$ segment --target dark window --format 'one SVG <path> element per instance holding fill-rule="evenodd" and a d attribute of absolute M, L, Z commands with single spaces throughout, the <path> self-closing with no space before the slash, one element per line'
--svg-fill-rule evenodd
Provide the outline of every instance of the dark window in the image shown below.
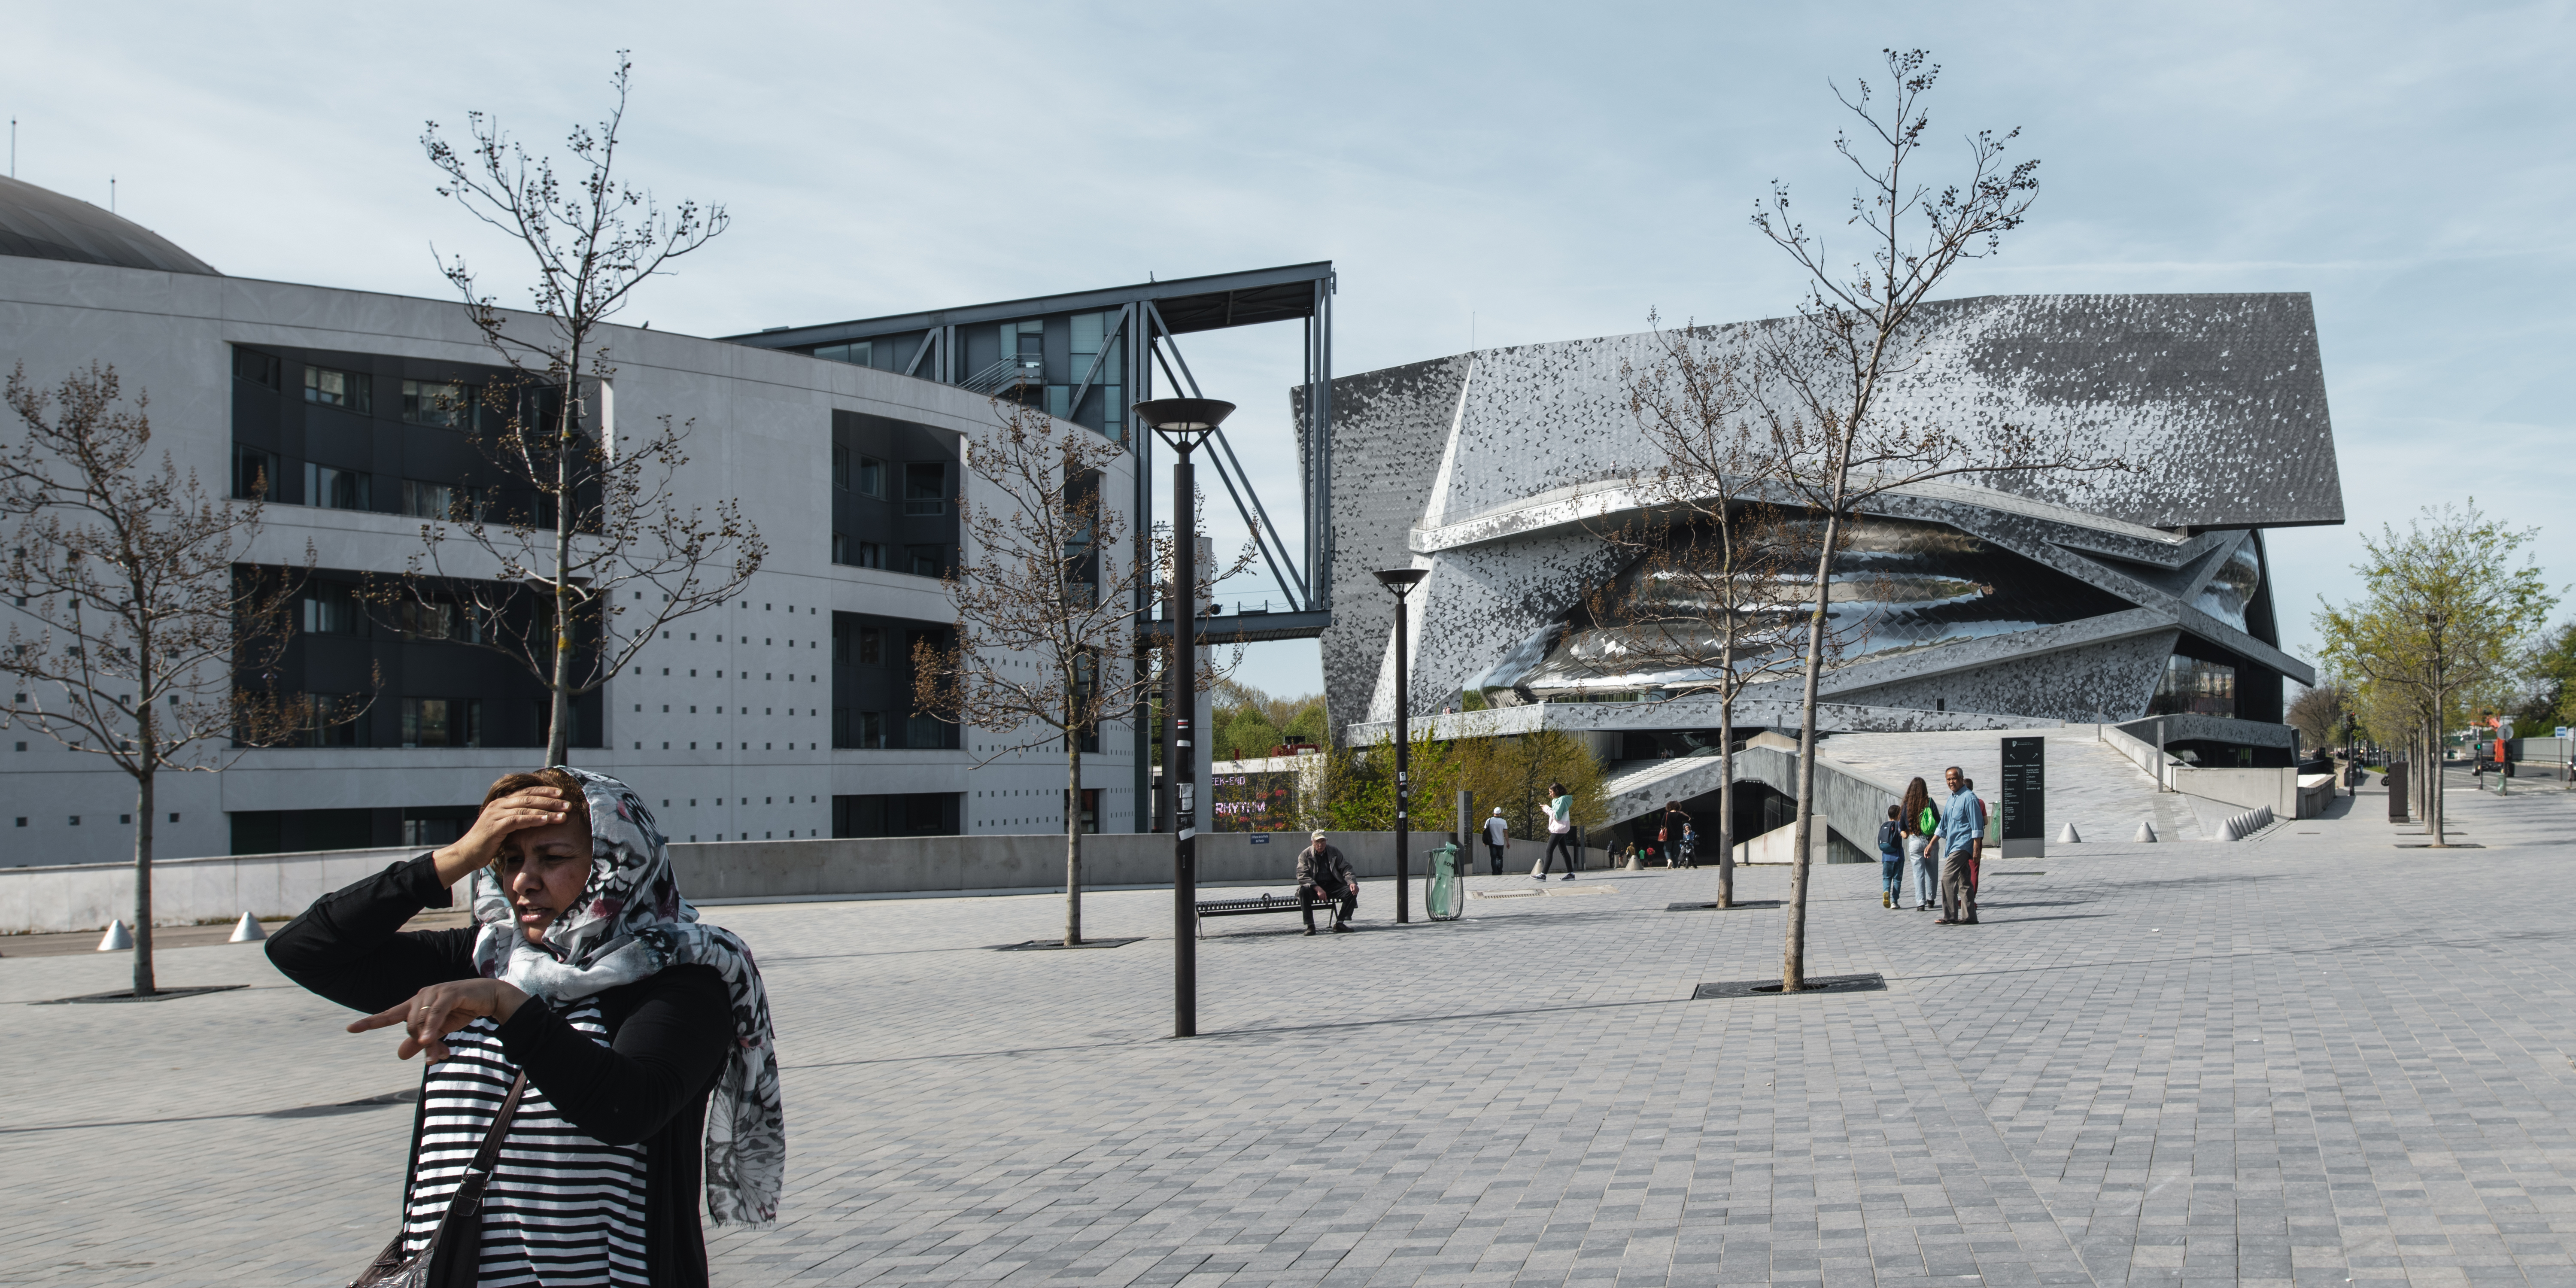
<path fill-rule="evenodd" d="M 2147 715 L 2192 714 L 2233 717 L 2237 714 L 2236 689 L 2236 668 L 2225 664 L 2177 655 L 2168 658 L 2167 668 L 2147 709 Z"/>
<path fill-rule="evenodd" d="M 851 487 L 850 472 L 851 453 L 845 445 L 836 444 L 832 446 L 831 463 L 831 475 L 834 486 L 846 490 Z"/>
<path fill-rule="evenodd" d="M 880 664 L 882 660 L 882 630 L 876 627 L 859 627 L 857 634 L 857 654 L 856 661 L 862 664 Z"/>
<path fill-rule="evenodd" d="M 481 618 L 471 606 L 451 602 L 406 600 L 397 607 L 396 615 L 402 638 L 408 642 L 419 642 L 451 640 L 470 643 L 481 642 Z"/>
<path fill-rule="evenodd" d="M 461 522 L 478 522 L 483 520 L 488 510 L 488 499 L 485 490 L 468 486 L 407 479 L 402 481 L 402 513 L 407 516 Z"/>
<path fill-rule="evenodd" d="M 275 454 L 251 447 L 235 445 L 233 457 L 233 496 L 246 499 L 259 498 L 279 500 L 279 487 L 282 481 L 279 471 L 279 460 Z"/>
<path fill-rule="evenodd" d="M 906 516 L 935 516 L 945 513 L 945 464 L 940 462 L 913 462 L 905 465 L 903 511 Z"/>
<path fill-rule="evenodd" d="M 481 704 L 478 699 L 406 698 L 401 700 L 401 734 L 403 747 L 479 747 Z"/>
<path fill-rule="evenodd" d="M 311 585 L 303 592 L 300 628 L 307 634 L 358 634 L 360 617 L 354 594 L 347 587 L 328 584 Z"/>
<path fill-rule="evenodd" d="M 940 577 L 945 571 L 946 548 L 942 546 L 913 546 L 907 548 L 908 570 L 912 575 L 926 577 Z"/>
<path fill-rule="evenodd" d="M 309 694 L 304 697 L 303 724 L 298 741 L 300 745 L 311 747 L 356 747 L 364 745 L 365 720 L 349 718 L 356 714 L 359 699 L 351 695 Z"/>
<path fill-rule="evenodd" d="M 873 837 L 918 835 L 957 835 L 962 814 L 962 793 L 919 793 L 903 794 L 835 796 L 833 802 L 833 836 L 838 837 Z"/>
<path fill-rule="evenodd" d="M 362 414 L 371 412 L 371 377 L 365 374 L 308 366 L 304 370 L 304 394 L 306 402 L 336 407 Z"/>
<path fill-rule="evenodd" d="M 479 811 L 471 806 L 407 807 L 401 811 L 402 845 L 416 847 L 442 846 L 460 839 L 471 825 Z"/>
<path fill-rule="evenodd" d="M 876 459 L 862 455 L 857 458 L 856 476 L 854 490 L 866 496 L 883 497 L 883 464 Z"/>
<path fill-rule="evenodd" d="M 474 391 L 463 383 L 403 380 L 401 418 L 412 424 L 461 429 L 470 426 Z"/>
<path fill-rule="evenodd" d="M 371 475 L 364 473 L 307 462 L 304 468 L 305 504 L 316 507 L 363 511 L 371 509 Z"/>
<path fill-rule="evenodd" d="M 280 388 L 281 360 L 276 356 L 241 347 L 234 347 L 234 370 L 236 377 L 273 390 Z"/>

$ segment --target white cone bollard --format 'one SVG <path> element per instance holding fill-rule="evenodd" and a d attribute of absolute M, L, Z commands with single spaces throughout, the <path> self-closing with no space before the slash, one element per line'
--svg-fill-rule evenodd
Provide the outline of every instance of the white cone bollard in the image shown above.
<path fill-rule="evenodd" d="M 2142 843 L 2150 843 L 2159 840 L 2150 822 L 2142 821 L 2135 836 L 2134 841 Z"/>
<path fill-rule="evenodd" d="M 113 919 L 95 950 L 101 952 L 133 950 L 134 944 L 129 932 L 120 920 Z"/>
<path fill-rule="evenodd" d="M 2081 838 L 2073 824 L 2069 823 L 2063 826 L 2057 839 L 2057 843 L 2064 844 L 2081 844 Z"/>
<path fill-rule="evenodd" d="M 227 942 L 238 943 L 260 941 L 267 937 L 258 920 L 251 914 L 245 911 Z"/>

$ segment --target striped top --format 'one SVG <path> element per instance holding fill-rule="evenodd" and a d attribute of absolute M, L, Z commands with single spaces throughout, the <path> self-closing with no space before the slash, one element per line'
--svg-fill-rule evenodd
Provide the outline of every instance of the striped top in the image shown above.
<path fill-rule="evenodd" d="M 606 1145 L 561 1118 L 533 1082 L 521 1102 L 486 1190 L 478 1283 L 484 1288 L 648 1285 L 645 1245 L 646 1163 L 644 1145 Z M 429 1068 L 422 1092 L 422 1126 L 405 1211 L 405 1254 L 425 1247 L 518 1072 L 503 1050 L 494 1022 L 485 1018 L 447 1036 L 452 1058 Z M 607 1046 L 599 1001 L 594 996 L 577 1003 L 563 1018 L 576 1029 Z"/>

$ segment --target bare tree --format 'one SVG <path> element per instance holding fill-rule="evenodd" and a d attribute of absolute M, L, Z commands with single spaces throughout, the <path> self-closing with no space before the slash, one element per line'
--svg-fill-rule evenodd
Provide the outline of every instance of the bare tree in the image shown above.
<path fill-rule="evenodd" d="M 221 769 L 248 746 L 285 741 L 306 729 L 353 720 L 363 711 L 363 696 L 320 710 L 304 698 L 246 686 L 245 678 L 274 675 L 294 629 L 288 611 L 314 558 L 309 544 L 303 569 L 250 570 L 243 566 L 261 529 L 263 479 L 242 502 L 206 492 L 193 472 L 182 474 L 165 451 L 156 465 L 147 458 L 152 435 L 143 395 L 123 407 L 115 369 L 97 365 L 68 377 L 50 394 L 28 384 L 22 364 L 7 381 L 6 400 L 23 437 L 0 448 L 0 512 L 19 519 L 4 579 L 20 620 L 11 621 L 0 669 L 23 687 L 0 712 L 9 724 L 33 727 L 75 752 L 103 756 L 135 781 L 133 993 L 155 993 L 151 896 L 159 774 Z"/>
<path fill-rule="evenodd" d="M 377 592 L 437 615 L 461 609 L 477 621 L 451 635 L 520 661 L 551 695 L 546 764 L 567 763 L 575 699 L 601 688 L 670 621 L 725 604 L 746 585 L 765 559 L 766 545 L 734 499 L 683 509 L 670 483 L 689 460 L 680 447 L 694 423 L 659 417 L 652 433 L 620 436 L 604 393 L 615 375 L 607 328 L 644 282 L 727 229 L 725 208 L 685 201 L 668 210 L 614 172 L 632 62 L 620 50 L 613 109 L 596 128 L 576 126 L 565 140 L 576 171 L 567 185 L 549 158 L 533 158 L 481 112 L 469 115 L 471 147 L 454 148 L 430 122 L 421 142 L 444 178 L 438 192 L 519 243 L 533 263 L 531 319 L 511 315 L 484 294 L 461 256 L 442 266 L 486 341 L 523 379 L 487 394 L 502 427 L 475 439 L 503 480 L 487 508 L 461 499 L 451 525 L 423 525 L 424 550 L 405 579 Z"/>
<path fill-rule="evenodd" d="M 1733 906 L 1734 707 L 1747 689 L 1797 670 L 1806 626 L 1797 613 L 1796 575 L 1810 562 L 1813 526 L 1791 523 L 1765 498 L 1775 485 L 1776 462 L 1752 431 L 1752 407 L 1740 350 L 1710 347 L 1708 334 L 1687 326 L 1677 331 L 1655 330 L 1657 353 L 1647 365 L 1621 364 L 1631 408 L 1656 464 L 1631 479 L 1643 517 L 1596 536 L 1637 556 L 1630 570 L 1587 594 L 1586 609 L 1608 644 L 1597 658 L 1568 650 L 1576 665 L 1593 672 L 1668 676 L 1670 690 L 1716 698 L 1719 718 L 1719 907 Z"/>
<path fill-rule="evenodd" d="M 966 444 L 967 466 L 990 500 L 961 499 L 960 522 L 967 553 L 945 579 L 958 611 L 955 637 L 945 649 L 925 639 L 914 643 L 915 707 L 951 723 L 1000 735 L 977 764 L 1056 743 L 1065 755 L 1066 947 L 1081 944 L 1082 746 L 1106 721 L 1142 712 L 1163 684 L 1162 676 L 1136 659 L 1151 657 L 1132 606 L 1139 591 L 1158 586 L 1155 566 L 1117 561 L 1132 528 L 1105 500 L 1105 473 L 1124 453 L 1097 435 L 1025 405 L 997 400 L 995 430 Z M 1242 561 L 1201 580 L 1200 594 L 1247 565 Z M 1162 565 L 1169 566 L 1168 541 L 1154 541 Z"/>
<path fill-rule="evenodd" d="M 1960 425 L 1900 414 L 1887 397 L 1918 363 L 1931 329 L 1922 306 L 1956 267 L 1998 252 L 2001 235 L 2021 224 L 2037 187 L 2035 159 L 2007 166 L 2003 151 L 2019 130 L 1969 137 L 1966 182 L 1934 190 L 1909 172 L 1930 123 L 1920 104 L 1939 74 L 1924 51 L 1885 51 L 1889 94 L 1882 114 L 1867 80 L 1835 97 L 1860 123 L 1861 142 L 1838 132 L 1835 147 L 1862 176 L 1849 222 L 1862 228 L 1869 254 L 1846 269 L 1833 263 L 1820 238 L 1791 217 L 1789 188 L 1778 180 L 1751 222 L 1808 276 L 1808 293 L 1793 318 L 1766 333 L 1761 373 L 1764 420 L 1787 498 L 1822 518 L 1824 532 L 1815 557 L 1801 702 L 1801 747 L 1792 889 L 1783 954 L 1783 991 L 1802 990 L 1815 772 L 1816 717 L 1832 580 L 1844 525 L 1877 497 L 1894 490 L 1954 475 L 2069 474 L 2126 468 L 2122 462 L 2082 451 L 2071 432 L 2053 441 L 2014 424 Z"/>

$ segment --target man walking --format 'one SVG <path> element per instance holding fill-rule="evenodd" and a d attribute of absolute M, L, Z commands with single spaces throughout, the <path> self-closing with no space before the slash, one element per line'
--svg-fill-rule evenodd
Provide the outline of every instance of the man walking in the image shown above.
<path fill-rule="evenodd" d="M 1358 889 L 1355 874 L 1340 851 L 1328 843 L 1326 833 L 1320 830 L 1312 833 L 1310 846 L 1299 853 L 1296 870 L 1297 894 L 1307 936 L 1317 934 L 1313 913 L 1318 902 L 1337 905 L 1331 929 L 1336 933 L 1349 933 L 1348 921 L 1356 907 Z"/>
<path fill-rule="evenodd" d="M 1942 808 L 1935 842 L 1942 855 L 1942 894 L 1944 915 L 1936 925 L 1978 924 L 1974 864 L 1983 840 L 1984 810 L 1958 765 L 1945 769 L 1945 785 L 1951 793 Z"/>
<path fill-rule="evenodd" d="M 1503 875 L 1510 838 L 1508 825 L 1502 807 L 1496 807 L 1484 825 L 1484 839 L 1488 848 L 1491 873 L 1496 876 Z"/>

